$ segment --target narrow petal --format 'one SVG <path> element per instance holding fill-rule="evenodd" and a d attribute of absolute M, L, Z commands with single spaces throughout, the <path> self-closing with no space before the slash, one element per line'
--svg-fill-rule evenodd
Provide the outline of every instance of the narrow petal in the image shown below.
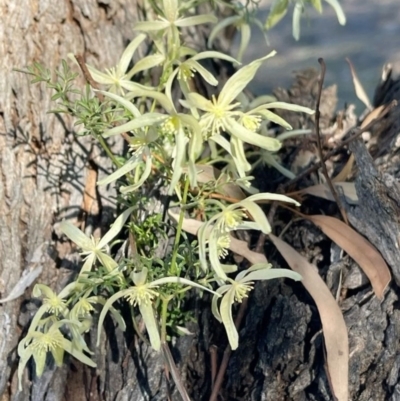
<path fill-rule="evenodd" d="M 268 58 L 273 57 L 277 52 L 273 51 L 264 57 L 256 60 L 238 70 L 237 72 L 230 77 L 222 89 L 218 98 L 218 103 L 223 107 L 228 106 L 243 90 L 254 77 L 259 68 L 264 60 Z"/>
<path fill-rule="evenodd" d="M 204 97 L 201 95 L 197 93 L 189 93 L 188 96 L 188 101 L 192 107 L 194 107 L 204 111 L 212 111 L 213 107 L 212 103 Z"/>
<path fill-rule="evenodd" d="M 227 280 L 227 276 L 222 267 L 219 260 L 218 251 L 218 235 L 214 229 L 210 234 L 208 243 L 209 247 L 209 255 L 210 263 L 212 268 L 216 274 L 217 277 L 223 280 Z"/>
<path fill-rule="evenodd" d="M 173 104 L 172 91 L 172 85 L 175 78 L 179 70 L 176 68 L 170 75 L 165 85 L 165 93 L 170 103 Z"/>
<path fill-rule="evenodd" d="M 47 354 L 47 352 L 43 350 L 35 350 L 32 355 L 35 362 L 35 372 L 38 377 L 40 377 L 43 373 L 45 365 Z"/>
<path fill-rule="evenodd" d="M 226 28 L 228 26 L 233 24 L 238 21 L 243 17 L 237 15 L 235 16 L 229 17 L 224 19 L 215 26 L 211 32 L 208 39 L 207 46 L 209 48 L 211 48 L 214 40 L 220 32 Z"/>
<path fill-rule="evenodd" d="M 120 61 L 117 66 L 117 75 L 121 77 L 126 71 L 133 57 L 133 55 L 142 42 L 145 40 L 146 36 L 147 35 L 141 34 L 136 37 L 136 38 L 132 40 L 128 46 L 127 46 L 122 55 Z"/>
<path fill-rule="evenodd" d="M 250 213 L 254 220 L 260 227 L 261 231 L 266 234 L 270 233 L 271 231 L 271 227 L 265 214 L 261 207 L 257 205 L 257 204 L 253 202 L 248 200 L 249 198 L 246 199 L 241 201 L 236 205 L 244 206 L 243 207 Z"/>
<path fill-rule="evenodd" d="M 81 351 L 76 348 L 72 343 L 72 342 L 64 338 L 63 342 L 62 343 L 62 347 L 75 358 L 87 365 L 94 368 L 98 365 L 93 361 L 88 357 Z"/>
<path fill-rule="evenodd" d="M 189 60 L 184 63 L 187 65 L 192 69 L 193 69 L 198 72 L 205 81 L 211 85 L 215 86 L 218 85 L 218 80 L 205 68 L 199 63 L 193 60 Z"/>
<path fill-rule="evenodd" d="M 247 274 L 245 278 L 242 282 L 252 281 L 257 280 L 267 280 L 279 278 L 283 277 L 292 279 L 298 281 L 302 279 L 301 275 L 289 269 L 284 269 L 272 268 L 270 269 L 261 269 L 253 271 Z"/>
<path fill-rule="evenodd" d="M 102 91 L 97 91 L 100 93 L 112 99 L 120 104 L 124 107 L 136 118 L 140 117 L 141 115 L 140 111 L 137 108 L 133 103 L 126 99 L 118 95 L 114 94 L 110 92 Z"/>
<path fill-rule="evenodd" d="M 243 141 L 232 135 L 230 143 L 231 145 L 232 155 L 235 159 L 235 164 L 239 163 L 241 168 L 244 172 L 251 170 L 251 166 L 248 162 L 245 153 L 243 145 Z"/>
<path fill-rule="evenodd" d="M 124 194 L 134 191 L 143 185 L 143 184 L 147 179 L 150 175 L 152 166 L 152 160 L 150 156 L 147 156 L 146 161 L 145 169 L 141 177 L 136 184 L 128 186 L 121 186 L 120 191 L 123 195 Z"/>
<path fill-rule="evenodd" d="M 101 180 L 97 182 L 97 185 L 101 186 L 110 184 L 112 182 L 125 175 L 136 168 L 139 164 L 141 159 L 141 154 L 139 153 L 140 154 L 135 153 L 122 167 L 118 169 L 113 173 Z"/>
<path fill-rule="evenodd" d="M 178 0 L 163 0 L 163 6 L 162 10 L 166 19 L 169 21 L 174 21 L 178 16 L 179 9 L 179 5 Z"/>
<path fill-rule="evenodd" d="M 144 71 L 146 71 L 159 65 L 165 60 L 165 56 L 160 54 L 154 54 L 156 55 L 151 55 L 139 60 L 129 72 L 130 73 L 126 74 L 126 78 L 130 78 L 139 72 Z"/>
<path fill-rule="evenodd" d="M 280 149 L 281 145 L 280 141 L 273 138 L 263 136 L 255 133 L 247 129 L 241 125 L 231 118 L 226 118 L 225 123 L 226 129 L 233 135 L 234 135 L 244 142 L 272 151 L 276 151 Z"/>
<path fill-rule="evenodd" d="M 188 279 L 187 279 L 180 277 L 173 276 L 171 277 L 167 277 L 156 280 L 150 283 L 151 288 L 152 287 L 170 283 L 175 284 L 187 285 L 188 286 L 197 288 L 211 293 L 217 296 L 219 296 L 218 292 L 216 292 L 211 289 L 197 283 Z"/>
<path fill-rule="evenodd" d="M 169 117 L 160 113 L 148 113 L 130 121 L 126 123 L 111 129 L 107 131 L 106 130 L 102 137 L 106 138 L 123 133 L 135 130 L 136 129 L 160 123 Z"/>
<path fill-rule="evenodd" d="M 187 27 L 192 26 L 209 23 L 217 23 L 218 21 L 217 17 L 215 15 L 211 14 L 204 14 L 202 15 L 194 16 L 181 19 L 180 19 L 175 22 L 175 26 L 182 27 Z"/>
<path fill-rule="evenodd" d="M 196 61 L 209 58 L 215 58 L 225 60 L 230 62 L 234 64 L 240 64 L 240 62 L 234 58 L 230 56 L 220 52 L 216 51 L 206 51 L 196 54 L 190 59 Z"/>
<path fill-rule="evenodd" d="M 217 292 L 220 296 L 218 296 L 214 295 L 212 299 L 212 304 L 211 308 L 212 312 L 216 319 L 220 322 L 222 322 L 222 320 L 218 306 L 218 302 L 220 298 L 221 294 L 222 295 L 228 291 L 232 286 L 230 285 L 223 285 L 217 289 Z"/>
<path fill-rule="evenodd" d="M 100 344 L 101 329 L 102 329 L 103 322 L 108 311 L 111 308 L 112 304 L 129 293 L 130 289 L 126 289 L 116 293 L 109 298 L 104 305 L 99 317 L 98 326 L 97 346 L 101 345 Z"/>
<path fill-rule="evenodd" d="M 96 256 L 94 252 L 93 252 L 86 258 L 85 262 L 82 267 L 79 273 L 79 275 L 81 275 L 90 271 L 91 271 L 93 265 L 94 265 L 96 258 Z"/>
<path fill-rule="evenodd" d="M 238 345 L 239 338 L 238 333 L 235 327 L 232 316 L 232 305 L 234 301 L 234 290 L 230 289 L 222 299 L 220 307 L 220 312 L 221 318 L 223 323 L 228 337 L 229 343 L 232 349 L 233 350 L 237 349 Z"/>
<path fill-rule="evenodd" d="M 263 108 L 268 109 L 278 109 L 276 108 L 283 109 L 297 112 L 301 112 L 313 115 L 315 112 L 314 110 L 307 107 L 301 106 L 300 105 L 283 102 L 272 102 L 260 106 L 252 111 L 253 112 Z"/>
<path fill-rule="evenodd" d="M 176 111 L 175 110 L 174 106 L 171 100 L 163 93 L 157 91 L 145 90 L 138 90 L 130 94 L 134 97 L 149 97 L 156 100 L 163 108 L 168 114 L 172 114 Z"/>
<path fill-rule="evenodd" d="M 303 3 L 299 1 L 296 1 L 293 12 L 292 19 L 292 33 L 295 40 L 298 41 L 300 37 L 300 22 L 303 11 Z"/>
<path fill-rule="evenodd" d="M 115 80 L 111 78 L 111 76 L 98 70 L 90 65 L 86 64 L 87 67 L 91 75 L 94 80 L 95 81 L 101 84 L 109 85 L 113 85 L 115 84 Z"/>
<path fill-rule="evenodd" d="M 103 266 L 106 268 L 109 273 L 118 267 L 118 265 L 111 256 L 103 252 L 99 252 L 97 255 L 97 257 Z"/>
<path fill-rule="evenodd" d="M 346 17 L 340 4 L 337 0 L 324 0 L 329 4 L 330 4 L 335 11 L 339 22 L 341 25 L 345 25 L 346 23 Z"/>
<path fill-rule="evenodd" d="M 93 248 L 93 244 L 89 237 L 88 237 L 79 229 L 71 223 L 69 221 L 63 220 L 60 225 L 60 230 L 73 242 L 79 246 L 82 250 L 87 251 L 92 250 Z"/>
<path fill-rule="evenodd" d="M 157 31 L 168 28 L 170 26 L 169 22 L 165 21 L 139 21 L 141 22 L 136 22 L 133 28 L 133 30 L 143 31 L 146 32 Z"/>
<path fill-rule="evenodd" d="M 154 312 L 152 305 L 143 303 L 139 305 L 139 309 L 143 319 L 149 338 L 151 345 L 154 350 L 159 351 L 161 344 L 160 336 L 157 324 L 155 319 Z"/>
<path fill-rule="evenodd" d="M 241 38 L 240 45 L 237 57 L 239 61 L 242 61 L 243 55 L 249 44 L 251 35 L 251 29 L 249 24 L 243 24 L 240 26 Z"/>
<path fill-rule="evenodd" d="M 262 116 L 269 121 L 274 123 L 280 125 L 288 130 L 292 130 L 292 126 L 281 117 L 274 113 L 268 110 L 264 110 L 266 109 L 258 111 L 260 112 L 257 113 Z"/>
<path fill-rule="evenodd" d="M 109 230 L 102 238 L 99 243 L 97 247 L 97 249 L 101 249 L 114 239 L 119 233 L 122 229 L 125 223 L 130 216 L 135 207 L 136 206 L 133 206 L 124 211 L 121 215 L 120 214 Z"/>
<path fill-rule="evenodd" d="M 300 203 L 293 199 L 284 195 L 277 194 L 273 193 L 261 193 L 250 196 L 246 199 L 247 201 L 256 202 L 261 200 L 265 200 L 280 201 L 287 202 L 297 205 L 295 206 L 300 206 Z"/>

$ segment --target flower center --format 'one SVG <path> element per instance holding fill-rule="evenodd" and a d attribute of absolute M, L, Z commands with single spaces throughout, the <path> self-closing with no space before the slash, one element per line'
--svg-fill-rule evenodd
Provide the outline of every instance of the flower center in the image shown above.
<path fill-rule="evenodd" d="M 134 306 L 143 304 L 147 305 L 151 304 L 152 300 L 159 295 L 157 292 L 149 288 L 147 284 L 141 284 L 143 285 L 138 285 L 131 288 L 129 292 L 125 297 L 126 298 L 127 298 L 129 303 L 134 305 Z"/>

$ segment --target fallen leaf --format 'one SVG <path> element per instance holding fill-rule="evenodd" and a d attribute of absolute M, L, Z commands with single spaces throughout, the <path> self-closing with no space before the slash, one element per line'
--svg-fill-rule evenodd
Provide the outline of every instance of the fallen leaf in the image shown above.
<path fill-rule="evenodd" d="M 382 301 L 384 293 L 391 279 L 391 275 L 388 267 L 384 259 L 375 247 L 368 241 L 353 229 L 338 219 L 328 216 L 320 215 L 306 216 L 310 220 L 322 230 L 325 234 L 353 258 L 364 272 L 369 279 L 376 296 Z"/>
<path fill-rule="evenodd" d="M 338 401 L 348 401 L 348 368 L 349 362 L 348 333 L 342 313 L 336 301 L 325 283 L 319 275 L 317 267 L 308 262 L 304 257 L 284 241 L 273 235 L 269 234 L 271 240 L 291 268 L 302 276 L 302 283 L 315 302 L 320 316 L 326 348 L 327 361 L 327 367 L 330 379 L 331 389 Z"/>
<path fill-rule="evenodd" d="M 333 178 L 332 177 L 332 182 L 344 182 L 350 174 L 351 174 L 355 159 L 353 154 L 351 154 L 347 162 L 341 171 Z"/>
<path fill-rule="evenodd" d="M 386 106 L 382 105 L 374 109 L 368 114 L 366 116 L 363 120 L 360 126 L 361 129 L 365 128 L 370 123 L 377 118 L 379 118 L 382 111 L 385 107 Z"/>
<path fill-rule="evenodd" d="M 355 70 L 350 60 L 351 59 L 345 58 L 349 65 L 352 77 L 356 95 L 361 102 L 369 109 L 371 110 L 372 108 L 371 104 L 367 95 L 360 81 L 359 80 Z"/>
<path fill-rule="evenodd" d="M 253 251 L 249 249 L 247 243 L 232 236 L 230 236 L 230 240 L 231 238 L 229 249 L 236 254 L 242 256 L 246 259 L 252 264 L 263 263 L 268 263 L 268 261 L 264 254 L 259 253 Z M 193 235 L 197 235 L 198 230 L 204 223 L 200 221 L 194 219 L 184 218 L 182 226 L 183 230 Z M 179 214 L 174 213 L 171 211 L 169 211 L 169 215 L 177 222 L 179 221 Z M 209 232 L 212 228 L 211 226 Z"/>
<path fill-rule="evenodd" d="M 355 205 L 358 204 L 358 199 L 354 183 L 340 182 L 335 182 L 334 184 L 337 189 L 343 193 L 346 199 L 347 203 Z M 315 196 L 332 201 L 336 201 L 332 194 L 327 184 L 319 184 L 301 190 L 299 192 Z"/>

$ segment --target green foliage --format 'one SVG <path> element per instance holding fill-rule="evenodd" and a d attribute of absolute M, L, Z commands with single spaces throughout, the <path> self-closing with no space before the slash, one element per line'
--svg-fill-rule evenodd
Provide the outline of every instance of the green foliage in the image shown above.
<path fill-rule="evenodd" d="M 56 295 L 48 286 L 37 284 L 33 295 L 43 297 L 43 304 L 33 319 L 27 335 L 19 344 L 18 353 L 20 357 L 19 373 L 20 387 L 24 367 L 30 358 L 34 359 L 38 376 L 43 372 L 46 355 L 51 352 L 57 365 L 61 365 L 65 351 L 90 366 L 96 366 L 84 338 L 86 332 L 92 327 L 93 315 L 100 308 L 98 340 L 102 334 L 102 324 L 107 313 L 111 313 L 121 329 L 125 330 L 125 321 L 118 309 L 118 302 L 125 302 L 130 306 L 135 326 L 138 312 L 144 322 L 151 345 L 156 351 L 172 334 L 185 334 L 185 323 L 192 318 L 192 313 L 182 308 L 189 290 L 196 289 L 196 297 L 208 292 L 213 293 L 212 312 L 224 324 L 233 350 L 238 346 L 238 336 L 232 320 L 232 304 L 243 300 L 253 288 L 254 281 L 280 277 L 301 278 L 295 273 L 282 269 L 273 269 L 267 264 L 257 264 L 231 278 L 231 273 L 238 270 L 238 266 L 220 262 L 229 254 L 232 235 L 236 230 L 254 230 L 269 234 L 271 227 L 259 203 L 272 200 L 297 203 L 283 195 L 261 194 L 251 185 L 249 157 L 254 157 L 254 146 L 262 149 L 262 160 L 286 171 L 274 157 L 283 143 L 268 130 L 269 123 L 273 122 L 290 131 L 291 126 L 271 110 L 280 108 L 297 112 L 314 113 L 310 108 L 279 102 L 267 95 L 251 100 L 242 93 L 262 65 L 275 51 L 240 68 L 210 100 L 195 91 L 194 78 L 200 78 L 216 87 L 219 80 L 201 64 L 201 60 L 219 58 L 239 65 L 231 56 L 215 51 L 198 52 L 182 43 L 182 28 L 218 22 L 214 14 L 196 15 L 195 5 L 201 2 L 177 0 L 151 1 L 159 18 L 136 23 L 135 30 L 140 32 L 127 47 L 116 67 L 103 71 L 87 65 L 93 79 L 101 88 L 81 87 L 76 82 L 77 75 L 64 60 L 54 80 L 49 70 L 36 63 L 24 72 L 34 77 L 32 83 L 44 82 L 54 92 L 53 99 L 58 107 L 51 112 L 66 113 L 75 118 L 76 124 L 83 127 L 78 135 L 92 135 L 114 163 L 116 170 L 97 185 L 116 185 L 119 192 L 119 205 L 123 211 L 102 238 L 89 237 L 70 222 L 63 221 L 59 229 L 80 248 L 83 263 L 76 280 Z M 249 25 L 254 21 L 262 28 L 255 18 L 256 2 L 248 2 L 246 7 L 225 3 L 237 14 L 216 25 L 213 35 L 233 21 L 244 36 L 239 59 L 249 41 Z M 144 210 L 151 210 L 150 194 L 155 182 L 162 182 L 171 198 L 171 208 L 178 208 L 177 224 L 163 221 L 162 211 L 144 214 Z M 129 146 L 129 154 L 114 156 L 107 144 L 107 137 L 123 135 Z M 133 55 L 146 39 L 152 42 L 153 52 L 139 61 L 129 70 Z M 288 1 L 273 4 L 269 27 L 277 23 L 288 6 Z M 202 224 L 195 240 L 186 233 L 189 218 L 195 218 Z M 162 72 L 155 88 L 148 85 L 151 69 L 158 67 Z M 180 99 L 175 99 L 172 95 L 174 86 L 180 89 Z M 217 174 L 211 173 L 216 162 L 223 167 Z M 311 1 L 314 7 L 320 11 L 320 1 Z M 129 252 L 123 244 L 118 253 L 116 247 L 122 243 L 128 244 Z M 221 7 L 222 1 L 214 1 L 215 7 Z"/>

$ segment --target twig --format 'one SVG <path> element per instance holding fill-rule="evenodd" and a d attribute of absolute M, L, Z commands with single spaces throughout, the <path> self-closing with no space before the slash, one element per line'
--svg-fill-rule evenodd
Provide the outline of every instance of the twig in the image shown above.
<path fill-rule="evenodd" d="M 215 345 L 211 345 L 209 351 L 211 359 L 211 385 L 213 389 L 215 381 L 215 380 L 217 373 L 217 348 Z"/>
<path fill-rule="evenodd" d="M 322 94 L 322 90 L 326 71 L 326 65 L 322 57 L 317 60 L 321 66 L 321 76 L 319 82 L 319 86 L 317 100 L 315 110 L 315 116 L 317 144 L 319 158 L 322 162 L 322 168 L 323 174 L 333 196 L 337 204 L 344 221 L 348 226 L 348 219 L 346 213 L 340 200 L 336 190 L 329 176 L 325 162 L 323 160 L 323 152 L 319 126 L 320 122 L 320 103 Z"/>
<path fill-rule="evenodd" d="M 81 69 L 85 79 L 88 84 L 94 89 L 99 89 L 98 85 L 94 80 L 91 75 L 88 69 L 84 60 L 84 57 L 81 55 L 74 55 L 74 56 L 78 63 Z M 104 101 L 104 95 L 96 91 L 95 90 L 95 94 L 98 99 L 102 102 Z"/>
<path fill-rule="evenodd" d="M 369 131 L 376 123 L 380 121 L 389 113 L 391 109 L 397 105 L 397 101 L 394 100 L 386 106 L 382 111 L 378 117 L 372 120 L 369 124 L 362 128 L 356 127 L 349 130 L 345 135 L 346 136 L 352 133 L 352 134 L 348 139 L 344 140 L 334 149 L 325 154 L 322 159 L 307 169 L 291 180 L 284 184 L 284 189 L 288 188 L 306 176 L 317 170 L 321 167 L 322 163 L 329 159 L 337 154 L 337 152 L 360 136 L 365 132 Z"/>
<path fill-rule="evenodd" d="M 219 369 L 211 395 L 209 401 L 216 401 L 218 394 L 220 390 L 229 361 L 232 350 L 229 344 L 228 344 L 224 352 L 222 361 Z M 247 309 L 248 302 L 248 298 L 245 298 L 241 304 L 239 309 L 238 314 L 235 320 L 235 326 L 238 331 L 244 316 Z"/>

